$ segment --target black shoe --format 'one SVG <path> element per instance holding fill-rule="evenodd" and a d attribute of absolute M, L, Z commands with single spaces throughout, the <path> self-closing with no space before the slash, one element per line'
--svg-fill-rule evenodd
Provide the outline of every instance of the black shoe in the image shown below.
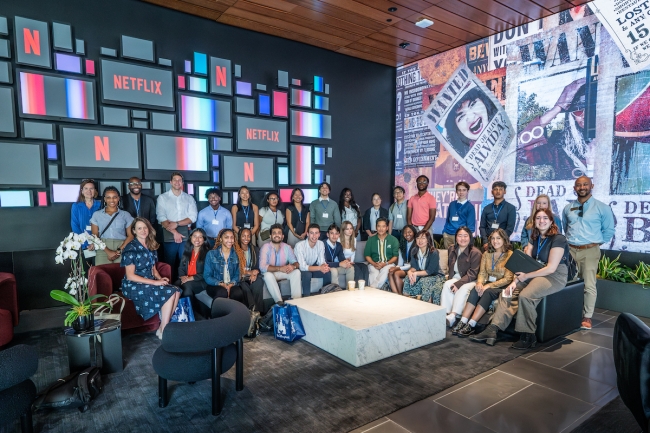
<path fill-rule="evenodd" d="M 536 347 L 537 340 L 534 333 L 521 333 L 520 340 L 514 343 L 511 347 L 518 350 L 525 350 Z"/>
<path fill-rule="evenodd" d="M 451 331 L 452 333 L 452 335 L 457 335 L 460 330 L 465 326 L 465 323 L 458 321 L 458 323 L 453 326 Z"/>
<path fill-rule="evenodd" d="M 486 327 L 484 331 L 476 335 L 469 337 L 470 340 L 476 342 L 484 342 L 489 345 L 492 346 L 495 344 L 497 337 L 498 326 L 491 324 Z"/>
<path fill-rule="evenodd" d="M 467 323 L 458 331 L 457 336 L 461 338 L 469 337 L 469 336 L 474 334 L 475 333 L 475 329 Z"/>

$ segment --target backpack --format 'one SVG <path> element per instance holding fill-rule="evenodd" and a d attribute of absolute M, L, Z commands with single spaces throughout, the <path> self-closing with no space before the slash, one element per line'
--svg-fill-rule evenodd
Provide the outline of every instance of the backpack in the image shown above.
<path fill-rule="evenodd" d="M 89 367 L 83 370 L 75 372 L 64 378 L 58 380 L 47 388 L 45 391 L 38 395 L 34 404 L 35 410 L 43 408 L 49 409 L 62 408 L 78 408 L 80 412 L 84 412 L 89 409 L 89 403 L 101 393 L 103 386 L 99 367 Z"/>
<path fill-rule="evenodd" d="M 333 292 L 342 291 L 343 289 L 337 284 L 332 283 L 322 287 L 319 291 L 320 294 L 324 294 Z"/>

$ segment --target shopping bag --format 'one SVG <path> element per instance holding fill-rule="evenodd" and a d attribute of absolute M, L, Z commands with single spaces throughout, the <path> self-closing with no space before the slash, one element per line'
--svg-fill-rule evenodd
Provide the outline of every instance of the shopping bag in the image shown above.
<path fill-rule="evenodd" d="M 112 319 L 116 320 L 121 321 L 121 315 L 123 311 L 125 304 L 125 299 L 121 297 L 117 294 L 113 293 L 104 301 L 110 306 L 105 306 L 103 305 L 99 307 L 94 311 L 94 315 L 95 319 Z M 122 304 L 118 313 L 112 312 L 115 310 L 118 303 Z"/>
<path fill-rule="evenodd" d="M 294 341 L 306 335 L 300 317 L 297 306 L 285 304 L 285 306 L 273 305 L 274 329 L 275 338 L 283 341 L 290 342 Z"/>
<path fill-rule="evenodd" d="M 173 314 L 170 321 L 173 322 L 194 322 L 195 319 L 190 299 L 189 297 L 185 297 L 179 299 L 176 309 Z"/>

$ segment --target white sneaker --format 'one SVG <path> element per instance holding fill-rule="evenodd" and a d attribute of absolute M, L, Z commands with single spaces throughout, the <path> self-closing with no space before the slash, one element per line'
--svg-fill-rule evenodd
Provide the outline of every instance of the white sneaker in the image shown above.
<path fill-rule="evenodd" d="M 451 329 L 454 325 L 456 321 L 456 315 L 453 313 L 446 316 L 446 320 L 448 324 L 448 325 Z"/>

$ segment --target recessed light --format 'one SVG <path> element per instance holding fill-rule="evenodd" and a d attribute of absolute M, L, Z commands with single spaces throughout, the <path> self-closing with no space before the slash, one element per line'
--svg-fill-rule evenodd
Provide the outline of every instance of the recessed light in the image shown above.
<path fill-rule="evenodd" d="M 390 12 L 394 12 L 397 11 L 397 8 L 395 7 L 392 7 L 388 8 L 389 13 Z"/>
<path fill-rule="evenodd" d="M 410 45 L 411 44 L 407 42 L 403 42 L 399 44 L 399 47 L 403 49 L 404 49 Z"/>
<path fill-rule="evenodd" d="M 414 24 L 417 26 L 421 28 L 426 28 L 434 24 L 435 23 L 431 20 L 426 18 L 421 18 Z"/>
<path fill-rule="evenodd" d="M 388 19 L 385 21 L 389 22 L 392 22 L 392 19 Z"/>

